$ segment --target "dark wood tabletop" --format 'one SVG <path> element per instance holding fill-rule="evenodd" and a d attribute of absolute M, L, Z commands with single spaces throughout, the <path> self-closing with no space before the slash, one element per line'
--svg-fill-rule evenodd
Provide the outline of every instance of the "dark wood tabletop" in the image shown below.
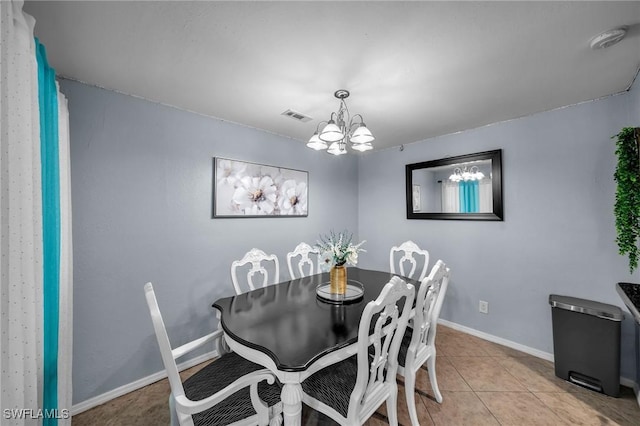
<path fill-rule="evenodd" d="M 349 304 L 330 304 L 318 298 L 315 290 L 317 286 L 329 281 L 329 273 L 323 273 L 299 279 L 287 281 L 238 295 L 217 300 L 213 306 L 221 312 L 221 321 L 223 329 L 228 336 L 239 343 L 262 352 L 269 356 L 280 371 L 303 371 L 316 360 L 331 352 L 356 342 L 361 315 L 367 303 L 376 299 L 384 286 L 395 275 L 388 272 L 384 272 L 350 267 L 347 271 L 347 278 L 362 283 L 365 289 L 362 299 Z M 406 281 L 418 288 L 419 282 L 401 277 Z"/>

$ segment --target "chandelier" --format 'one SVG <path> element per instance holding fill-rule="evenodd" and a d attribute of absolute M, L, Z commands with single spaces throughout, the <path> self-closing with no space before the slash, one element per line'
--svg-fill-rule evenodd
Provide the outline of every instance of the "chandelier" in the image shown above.
<path fill-rule="evenodd" d="M 456 167 L 453 172 L 448 179 L 454 182 L 467 181 L 474 181 L 483 179 L 485 175 L 481 172 L 479 170 L 477 166 L 473 166 L 469 168 L 465 166 L 464 168 Z"/>
<path fill-rule="evenodd" d="M 332 112 L 329 120 L 320 122 L 317 127 L 315 132 L 307 144 L 307 147 L 317 150 L 322 150 L 326 149 L 329 154 L 338 155 L 346 154 L 347 141 L 349 141 L 352 149 L 362 152 L 372 149 L 373 147 L 371 143 L 375 138 L 365 124 L 361 115 L 357 114 L 352 117 L 349 112 L 345 100 L 350 95 L 349 91 L 341 89 L 335 92 L 334 96 L 340 100 L 340 104 L 338 112 Z M 320 126 L 325 124 L 321 131 Z"/>

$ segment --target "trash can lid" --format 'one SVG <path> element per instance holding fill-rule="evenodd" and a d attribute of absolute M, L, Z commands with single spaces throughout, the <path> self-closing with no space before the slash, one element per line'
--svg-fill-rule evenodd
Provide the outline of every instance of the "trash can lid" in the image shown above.
<path fill-rule="evenodd" d="M 566 296 L 551 294 L 549 297 L 549 303 L 552 307 L 586 314 L 613 321 L 620 321 L 624 318 L 622 310 L 617 306 L 589 300 Z"/>

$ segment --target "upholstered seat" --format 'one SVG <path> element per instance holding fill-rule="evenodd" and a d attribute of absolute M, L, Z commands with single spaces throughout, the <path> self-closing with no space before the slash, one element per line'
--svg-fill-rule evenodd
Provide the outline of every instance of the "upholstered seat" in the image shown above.
<path fill-rule="evenodd" d="M 209 364 L 192 376 L 183 382 L 184 391 L 187 398 L 193 401 L 199 401 L 223 389 L 238 378 L 248 373 L 264 369 L 264 367 L 249 361 L 234 353 L 227 353 Z M 249 392 L 249 388 L 245 387 L 225 399 L 208 410 L 192 415 L 195 425 L 224 425 L 231 424 L 252 416 L 256 414 L 251 404 Z M 270 407 L 277 406 L 280 402 L 281 385 L 277 381 L 271 385 L 267 384 L 265 380 L 258 384 L 258 397 Z"/>
<path fill-rule="evenodd" d="M 382 403 L 386 402 L 387 411 L 390 425 L 397 426 L 397 385 L 395 379 L 399 346 L 407 324 L 415 293 L 413 285 L 408 284 L 396 275 L 385 286 L 376 300 L 369 302 L 364 309 L 358 330 L 358 338 L 356 354 L 344 360 L 327 366 L 320 359 L 318 370 L 314 372 L 314 365 L 310 369 L 312 375 L 302 382 L 302 399 L 304 403 L 330 417 L 341 425 L 361 425 L 371 416 Z"/>
<path fill-rule="evenodd" d="M 407 327 L 400 346 L 398 356 L 398 364 L 400 369 L 400 367 L 404 368 L 405 366 L 408 349 L 413 334 L 413 330 L 411 327 Z"/>
<path fill-rule="evenodd" d="M 249 361 L 234 353 L 224 351 L 222 343 L 223 331 L 219 330 L 176 348 L 171 347 L 152 284 L 148 282 L 144 287 L 146 299 L 163 363 L 166 371 L 171 389 L 169 402 L 172 426 L 221 425 L 250 426 L 251 425 L 276 426 L 282 423 L 282 406 L 279 396 L 281 387 L 273 374 L 259 365 Z M 177 359 L 205 345 L 210 344 L 217 349 L 220 356 L 182 383 L 176 363 Z"/>
<path fill-rule="evenodd" d="M 345 360 L 317 372 L 308 378 L 302 383 L 303 391 L 313 398 L 333 408 L 344 417 L 347 417 L 350 398 L 356 383 L 358 367 L 357 364 L 357 358 L 355 355 Z"/>
<path fill-rule="evenodd" d="M 442 261 L 438 260 L 432 269 L 428 277 L 423 280 L 418 291 L 413 317 L 402 338 L 398 354 L 398 374 L 405 378 L 405 388 L 406 400 L 411 421 L 413 426 L 419 425 L 415 403 L 415 388 L 416 374 L 423 364 L 427 363 L 430 382 L 436 401 L 440 404 L 443 399 L 438 386 L 436 374 L 436 349 L 435 342 L 437 323 L 445 294 L 448 286 L 450 271 Z"/>

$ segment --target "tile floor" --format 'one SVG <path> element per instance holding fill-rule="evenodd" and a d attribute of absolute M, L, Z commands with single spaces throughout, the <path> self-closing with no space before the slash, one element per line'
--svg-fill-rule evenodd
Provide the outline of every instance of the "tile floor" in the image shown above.
<path fill-rule="evenodd" d="M 640 426 L 640 409 L 631 389 L 623 387 L 619 399 L 592 392 L 566 382 L 555 377 L 552 363 L 523 353 L 440 325 L 437 336 L 437 373 L 439 386 L 444 399 L 441 405 L 433 399 L 427 372 L 422 370 L 418 372 L 416 399 L 421 426 L 438 425 L 462 426 L 501 425 L 527 426 L 548 425 L 617 425 Z M 170 391 L 168 383 L 165 379 L 73 417 L 72 426 L 92 426 L 169 425 L 167 399 Z M 303 425 L 308 426 L 336 425 L 322 414 L 304 408 Z M 404 386 L 399 386 L 399 422 L 406 426 L 410 425 L 405 402 Z M 366 424 L 370 426 L 387 425 L 386 411 L 383 406 Z M 182 373 L 184 379 L 198 370 L 197 366 Z"/>

